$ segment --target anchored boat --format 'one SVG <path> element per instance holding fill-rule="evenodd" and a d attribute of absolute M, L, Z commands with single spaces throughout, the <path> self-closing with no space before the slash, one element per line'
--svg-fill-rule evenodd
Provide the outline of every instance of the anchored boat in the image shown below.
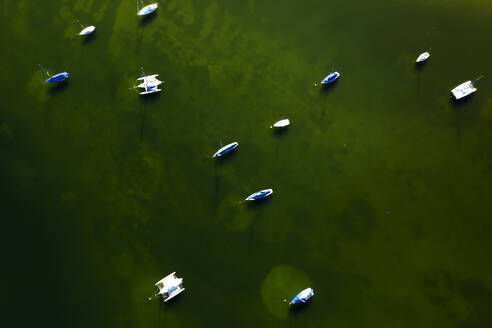
<path fill-rule="evenodd" d="M 472 81 L 468 81 L 461 84 L 451 90 L 452 94 L 455 98 L 457 100 L 461 99 L 477 91 L 477 90 L 474 85 L 474 83 L 475 83 L 483 77 L 483 75 Z"/>
<path fill-rule="evenodd" d="M 85 27 L 77 20 L 82 29 L 79 34 L 79 35 L 84 36 L 91 34 L 96 29 L 95 26 L 89 26 Z"/>
<path fill-rule="evenodd" d="M 138 92 L 142 95 L 154 93 L 162 91 L 163 90 L 158 88 L 158 86 L 163 83 L 163 82 L 157 79 L 158 74 L 150 75 L 146 76 L 142 66 L 141 70 L 142 72 L 142 77 L 137 79 L 137 81 L 142 81 L 141 83 L 136 86 L 133 87 L 136 88 L 141 88 L 145 89 L 141 92 Z"/>
<path fill-rule="evenodd" d="M 161 295 L 165 302 L 166 302 L 173 298 L 185 290 L 182 285 L 183 279 L 177 277 L 175 271 L 159 281 L 154 285 L 158 287 L 159 291 L 155 296 Z"/>
<path fill-rule="evenodd" d="M 421 63 L 425 61 L 430 57 L 430 53 L 429 52 L 425 52 L 421 54 L 420 54 L 416 60 L 416 63 Z"/>
<path fill-rule="evenodd" d="M 273 190 L 271 189 L 264 189 L 266 190 L 261 190 L 252 194 L 246 198 L 245 199 L 245 200 L 250 201 L 262 199 L 266 197 L 267 197 L 273 193 Z"/>
<path fill-rule="evenodd" d="M 234 142 L 220 148 L 213 156 L 214 157 L 220 157 L 230 152 L 235 149 L 238 145 L 238 142 Z"/>
<path fill-rule="evenodd" d="M 306 288 L 300 292 L 294 297 L 290 303 L 290 305 L 301 303 L 305 303 L 308 300 L 314 295 L 314 292 L 312 288 Z"/>
<path fill-rule="evenodd" d="M 143 6 L 143 4 L 142 0 L 140 2 L 143 8 L 141 9 L 139 9 L 139 1 L 137 0 L 137 15 L 140 16 L 145 16 L 150 14 L 154 12 L 158 7 L 158 3 L 153 3 L 149 5 L 145 6 Z"/>
<path fill-rule="evenodd" d="M 281 128 L 286 127 L 290 125 L 290 123 L 289 119 L 284 119 L 279 121 L 278 121 L 274 124 L 271 126 L 269 127 L 272 128 Z"/>
<path fill-rule="evenodd" d="M 322 85 L 332 83 L 338 79 L 340 75 L 340 73 L 332 70 L 321 82 Z"/>
<path fill-rule="evenodd" d="M 40 67 L 43 73 L 43 79 L 45 83 L 55 83 L 60 82 L 66 80 L 69 76 L 70 75 L 66 72 L 59 73 L 53 76 L 50 75 L 48 71 L 45 70 L 41 64 L 39 64 Z M 47 80 L 46 77 L 46 76 L 48 76 Z"/>

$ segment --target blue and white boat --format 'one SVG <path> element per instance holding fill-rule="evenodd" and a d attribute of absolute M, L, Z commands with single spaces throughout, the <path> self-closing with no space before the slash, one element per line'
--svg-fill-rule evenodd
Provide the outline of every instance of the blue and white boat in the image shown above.
<path fill-rule="evenodd" d="M 305 303 L 308 300 L 314 295 L 314 292 L 312 288 L 306 288 L 300 292 L 294 297 L 290 303 L 290 305 L 301 303 Z"/>
<path fill-rule="evenodd" d="M 158 7 L 158 3 L 153 3 L 149 5 L 145 6 L 141 9 L 139 9 L 139 1 L 137 0 L 137 15 L 140 16 L 145 16 L 150 14 L 154 12 Z M 143 2 L 142 5 L 143 7 Z"/>
<path fill-rule="evenodd" d="M 141 88 L 144 90 L 139 93 L 143 95 L 160 92 L 163 89 L 159 89 L 159 85 L 163 83 L 163 82 L 157 79 L 158 74 L 150 75 L 146 76 L 143 67 L 141 67 L 142 75 L 142 77 L 137 79 L 137 81 L 141 81 L 141 83 L 136 86 L 133 87 L 136 88 Z"/>
<path fill-rule="evenodd" d="M 333 71 L 329 73 L 321 82 L 322 85 L 332 83 L 338 79 L 340 75 L 340 73 L 336 71 Z"/>
<path fill-rule="evenodd" d="M 238 142 L 234 142 L 220 148 L 213 156 L 214 157 L 220 157 L 230 152 L 235 149 L 238 145 Z"/>
<path fill-rule="evenodd" d="M 245 200 L 250 201 L 262 199 L 267 197 L 273 193 L 273 190 L 271 189 L 264 189 L 266 190 L 261 190 L 252 194 L 246 198 L 245 199 Z"/>
<path fill-rule="evenodd" d="M 159 291 L 155 296 L 161 295 L 165 302 L 166 302 L 173 298 L 185 290 L 182 285 L 183 281 L 183 278 L 178 278 L 175 271 L 159 281 L 154 285 L 158 287 Z"/>
<path fill-rule="evenodd" d="M 55 83 L 60 82 L 66 80 L 69 76 L 70 75 L 66 72 L 59 73 L 53 76 L 50 75 L 49 72 L 44 69 L 42 65 L 39 64 L 40 67 L 43 73 L 43 78 L 45 83 Z M 47 80 L 46 77 L 46 76 L 48 76 Z"/>

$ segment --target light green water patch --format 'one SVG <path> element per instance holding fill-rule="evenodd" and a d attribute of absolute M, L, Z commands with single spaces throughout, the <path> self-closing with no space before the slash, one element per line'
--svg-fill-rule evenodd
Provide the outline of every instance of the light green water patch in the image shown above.
<path fill-rule="evenodd" d="M 300 270 L 294 267 L 286 265 L 279 265 L 272 268 L 268 273 L 262 283 L 261 290 L 261 295 L 263 302 L 269 313 L 279 318 L 287 319 L 289 314 L 289 303 L 293 297 L 302 290 L 309 287 L 311 283 L 308 276 Z"/>

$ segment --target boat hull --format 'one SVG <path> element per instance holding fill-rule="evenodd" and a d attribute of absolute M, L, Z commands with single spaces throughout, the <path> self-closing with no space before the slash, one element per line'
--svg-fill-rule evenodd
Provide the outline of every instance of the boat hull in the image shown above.
<path fill-rule="evenodd" d="M 419 56 L 416 60 L 416 63 L 421 63 L 427 60 L 430 56 L 431 55 L 427 52 L 420 54 Z"/>
<path fill-rule="evenodd" d="M 271 189 L 264 189 L 266 190 L 261 190 L 252 194 L 246 198 L 244 199 L 247 201 L 252 201 L 261 199 L 265 198 L 269 196 L 273 193 L 273 190 Z"/>
<path fill-rule="evenodd" d="M 146 6 L 140 10 L 137 14 L 139 16 L 144 16 L 148 15 L 152 13 L 158 8 L 158 4 L 156 3 L 154 3 L 147 6 Z"/>
<path fill-rule="evenodd" d="M 45 79 L 45 83 L 55 83 L 63 81 L 67 79 L 69 75 L 67 72 L 63 72 L 58 74 L 57 74 L 51 77 L 46 80 Z"/>
<path fill-rule="evenodd" d="M 337 72 L 333 72 L 326 76 L 321 82 L 321 84 L 329 84 L 334 82 L 340 77 L 340 73 Z"/>
<path fill-rule="evenodd" d="M 310 299 L 314 294 L 314 292 L 312 288 L 307 288 L 297 294 L 290 303 L 290 305 L 298 304 L 300 303 L 304 303 Z"/>
<path fill-rule="evenodd" d="M 227 154 L 233 150 L 238 146 L 238 142 L 233 142 L 219 149 L 213 156 L 214 157 L 220 157 Z"/>
<path fill-rule="evenodd" d="M 279 121 L 272 125 L 274 126 L 271 127 L 277 128 L 281 128 L 286 127 L 290 125 L 290 123 L 289 119 L 284 119 Z"/>
<path fill-rule="evenodd" d="M 95 26 L 89 26 L 85 28 L 78 34 L 83 36 L 85 35 L 88 35 L 94 32 L 95 28 Z"/>
<path fill-rule="evenodd" d="M 459 100 L 477 91 L 472 82 L 473 81 L 468 81 L 459 85 L 453 89 L 451 91 L 452 95 L 454 96 L 456 100 Z"/>

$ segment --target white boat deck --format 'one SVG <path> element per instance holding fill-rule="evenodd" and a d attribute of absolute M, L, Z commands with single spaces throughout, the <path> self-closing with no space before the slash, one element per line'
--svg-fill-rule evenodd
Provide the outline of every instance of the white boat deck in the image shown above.
<path fill-rule="evenodd" d="M 478 90 L 474 87 L 474 86 L 472 81 L 468 81 L 459 85 L 453 89 L 451 91 L 456 100 L 458 100 L 467 96 L 473 93 Z"/>
<path fill-rule="evenodd" d="M 161 295 L 165 302 L 173 298 L 185 290 L 182 286 L 183 279 L 177 277 L 175 271 L 159 281 L 154 285 L 159 288 L 159 292 L 155 295 Z"/>

